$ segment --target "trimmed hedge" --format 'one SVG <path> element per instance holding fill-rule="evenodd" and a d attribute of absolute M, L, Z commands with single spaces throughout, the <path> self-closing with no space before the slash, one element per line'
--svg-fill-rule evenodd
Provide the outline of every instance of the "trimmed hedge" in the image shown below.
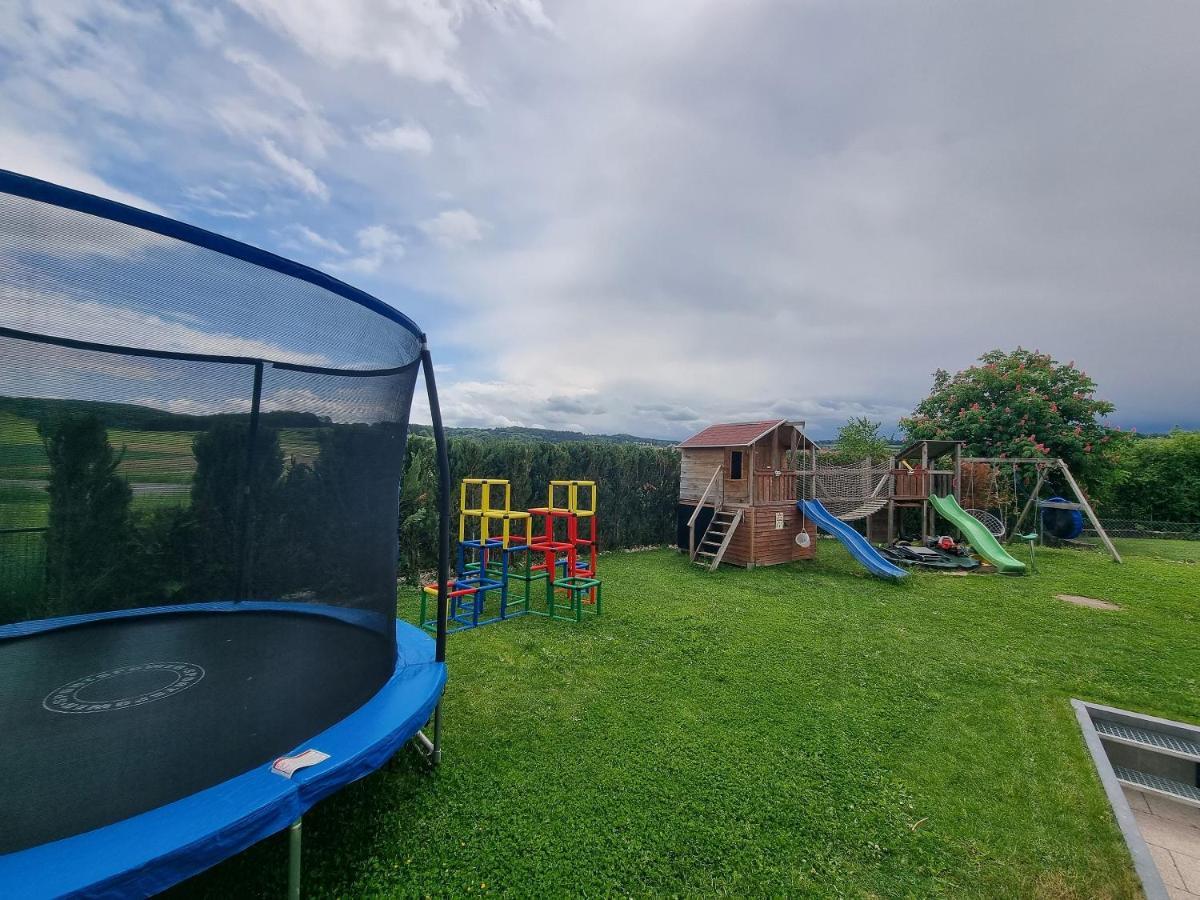
<path fill-rule="evenodd" d="M 545 505 L 548 481 L 566 479 L 597 481 L 600 549 L 616 549 L 670 543 L 674 538 L 679 478 L 679 453 L 670 448 L 582 441 L 556 444 L 540 442 L 451 438 L 448 443 L 452 482 L 452 541 L 456 540 L 459 481 L 467 477 L 506 478 L 512 487 L 511 509 L 520 510 Z M 415 434 L 409 438 L 409 451 L 400 505 L 400 568 L 402 577 L 413 579 L 436 566 L 437 476 L 433 439 Z"/>

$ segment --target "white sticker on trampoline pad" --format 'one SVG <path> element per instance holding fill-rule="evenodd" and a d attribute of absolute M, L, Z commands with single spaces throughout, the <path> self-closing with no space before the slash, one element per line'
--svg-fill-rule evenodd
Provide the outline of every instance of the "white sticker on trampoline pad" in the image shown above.
<path fill-rule="evenodd" d="M 205 670 L 199 665 L 183 662 L 156 662 L 121 667 L 85 676 L 62 686 L 49 693 L 43 701 L 43 707 L 49 711 L 66 714 L 82 714 L 113 711 L 141 706 L 175 695 L 198 683 L 205 676 Z M 172 682 L 154 690 L 135 695 L 100 701 L 81 700 L 78 695 L 87 688 L 104 683 L 124 675 L 135 674 L 144 672 L 162 672 L 175 678 Z"/>
<path fill-rule="evenodd" d="M 297 770 L 319 764 L 329 758 L 329 754 L 311 748 L 289 757 L 280 757 L 273 762 L 271 769 L 274 773 L 290 779 Z"/>

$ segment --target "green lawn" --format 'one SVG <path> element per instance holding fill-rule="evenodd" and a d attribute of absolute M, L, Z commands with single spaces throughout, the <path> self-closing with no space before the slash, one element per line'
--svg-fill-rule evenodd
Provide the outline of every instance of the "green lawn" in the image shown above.
<path fill-rule="evenodd" d="M 319 896 L 501 893 L 533 897 L 569 894 L 1134 897 L 1140 890 L 1067 701 L 1075 696 L 1174 718 L 1200 720 L 1199 569 L 1188 563 L 1132 554 L 1122 567 L 1093 552 L 1044 550 L 1037 575 L 1023 578 L 921 574 L 898 586 L 867 579 L 837 545 L 822 540 L 815 564 L 706 574 L 669 550 L 603 556 L 607 615 L 579 626 L 529 617 L 451 636 L 444 766 L 428 776 L 409 749 L 388 769 L 335 795 L 305 817 L 305 890 Z M 181 894 L 278 896 L 285 876 L 285 841 L 277 836 L 184 885 Z M 1085 594 L 1121 604 L 1119 612 L 1087 610 L 1055 600 L 1055 593 Z M 415 615 L 416 593 L 404 592 L 400 612 Z"/>
<path fill-rule="evenodd" d="M 189 492 L 171 489 L 189 485 L 195 472 L 195 460 L 192 449 L 196 432 L 109 429 L 108 440 L 121 456 L 120 473 L 136 487 L 132 505 L 136 512 L 189 503 Z M 49 475 L 49 464 L 34 421 L 0 411 L 0 528 L 43 527 L 48 523 L 48 499 L 44 485 Z M 286 467 L 296 463 L 312 464 L 319 452 L 316 429 L 281 429 L 279 436 Z"/>
<path fill-rule="evenodd" d="M 1200 541 L 1167 540 L 1136 538 L 1114 540 L 1119 553 L 1123 556 L 1145 556 L 1192 563 L 1200 562 Z"/>

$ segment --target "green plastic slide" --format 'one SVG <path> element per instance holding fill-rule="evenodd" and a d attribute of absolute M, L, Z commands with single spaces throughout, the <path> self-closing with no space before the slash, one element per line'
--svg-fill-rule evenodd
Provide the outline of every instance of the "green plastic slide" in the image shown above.
<path fill-rule="evenodd" d="M 938 514 L 955 526 L 967 540 L 976 552 L 994 566 L 999 572 L 1007 574 L 1025 574 L 1026 565 L 1009 554 L 983 524 L 962 509 L 952 494 L 942 497 L 931 495 L 930 500 Z"/>

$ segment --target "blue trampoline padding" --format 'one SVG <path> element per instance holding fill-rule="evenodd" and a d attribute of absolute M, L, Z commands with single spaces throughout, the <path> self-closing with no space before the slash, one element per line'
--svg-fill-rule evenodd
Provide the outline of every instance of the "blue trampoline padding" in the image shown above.
<path fill-rule="evenodd" d="M 312 748 L 330 755 L 323 763 L 297 771 L 290 780 L 271 771 L 271 762 L 208 789 L 112 825 L 0 857 L 0 884 L 6 897 L 46 897 L 69 896 L 119 898 L 157 893 L 222 861 L 286 827 L 327 795 L 379 768 L 428 721 L 442 693 L 447 676 L 445 663 L 434 662 L 435 641 L 411 624 L 396 621 L 397 659 L 393 675 L 369 701 L 340 722 L 291 749 L 286 756 Z M 264 609 L 329 615 L 351 621 L 361 612 L 326 606 L 245 601 L 240 603 L 190 604 L 21 623 L 0 628 L 1 638 L 123 616 L 205 611 Z"/>

